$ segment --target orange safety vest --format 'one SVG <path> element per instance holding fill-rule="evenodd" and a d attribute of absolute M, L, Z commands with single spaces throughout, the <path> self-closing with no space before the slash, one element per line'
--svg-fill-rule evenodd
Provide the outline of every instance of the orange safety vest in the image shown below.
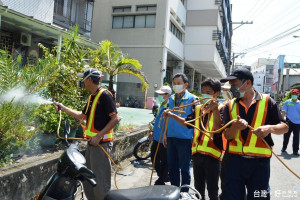
<path fill-rule="evenodd" d="M 94 118 L 96 110 L 98 103 L 97 103 L 101 95 L 105 90 L 106 89 L 100 89 L 100 90 L 95 97 L 92 103 L 92 104 L 89 117 L 87 121 L 87 125 L 85 125 L 81 124 L 84 134 L 83 133 L 84 138 L 89 138 L 97 135 L 100 131 L 95 129 L 94 126 Z M 106 133 L 102 139 L 101 137 L 101 142 L 108 142 L 113 140 L 114 139 L 113 134 L 113 129 L 111 129 L 107 135 Z M 90 99 L 91 96 L 90 95 L 88 102 L 88 106 L 87 104 L 86 111 L 87 111 L 89 105 Z M 86 112 L 85 113 L 86 115 Z"/>
<path fill-rule="evenodd" d="M 272 152 L 271 151 L 264 143 L 261 139 L 258 139 L 256 135 L 252 133 L 253 132 L 249 129 L 248 135 L 246 140 L 245 142 L 241 135 L 241 130 L 238 130 L 236 135 L 234 139 L 233 140 L 229 142 L 229 153 L 243 155 L 262 157 L 271 157 Z M 251 125 L 254 129 L 258 128 L 260 126 L 265 125 L 266 115 L 267 117 L 268 105 L 269 95 L 263 94 L 262 95 L 262 99 L 257 102 L 256 108 Z M 236 119 L 239 114 L 239 104 L 235 102 L 235 99 L 232 99 L 229 103 L 229 111 L 231 120 Z"/>
<path fill-rule="evenodd" d="M 224 155 L 224 150 L 220 150 L 209 137 L 204 134 L 202 134 L 202 136 L 199 141 L 200 132 L 199 130 L 195 128 L 194 130 L 194 134 L 192 146 L 192 153 L 193 155 L 197 153 L 208 155 L 213 157 L 221 161 Z M 207 130 L 213 131 L 214 129 L 214 120 L 213 113 L 211 112 L 206 123 L 205 128 Z M 200 111 L 201 105 L 197 105 L 195 109 L 195 118 L 198 118 L 200 115 Z M 200 123 L 200 119 L 199 119 L 195 121 L 195 126 L 199 128 L 200 128 L 201 124 Z M 222 135 L 223 144 L 226 143 L 226 138 Z M 214 133 L 205 133 L 213 137 Z M 215 133 L 218 134 L 220 133 Z"/>

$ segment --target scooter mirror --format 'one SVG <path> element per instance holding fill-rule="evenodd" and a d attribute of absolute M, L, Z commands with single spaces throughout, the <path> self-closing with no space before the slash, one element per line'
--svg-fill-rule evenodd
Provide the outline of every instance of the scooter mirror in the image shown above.
<path fill-rule="evenodd" d="M 64 130 L 65 140 L 68 145 L 68 139 L 67 141 L 68 137 L 68 136 L 70 132 L 70 124 L 68 120 L 65 120 L 64 126 Z"/>

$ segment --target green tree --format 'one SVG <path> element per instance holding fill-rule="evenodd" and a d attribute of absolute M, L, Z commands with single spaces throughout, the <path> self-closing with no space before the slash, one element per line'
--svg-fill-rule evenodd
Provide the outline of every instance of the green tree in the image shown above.
<path fill-rule="evenodd" d="M 64 104 L 65 105 L 74 109 L 82 109 L 85 103 L 88 92 L 84 90 L 77 87 L 77 83 L 78 79 L 77 74 L 82 72 L 84 69 L 84 67 L 87 63 L 89 52 L 90 50 L 83 47 L 79 42 L 81 36 L 78 33 L 78 26 L 76 26 L 70 34 L 63 38 L 63 42 L 60 49 L 56 47 L 52 49 L 44 47 L 41 43 L 40 46 L 43 50 L 44 54 L 43 61 L 47 63 L 55 63 L 55 68 L 60 72 L 56 74 L 55 81 L 49 83 L 43 91 L 44 96 L 53 100 Z M 40 109 L 36 114 L 37 119 L 40 123 L 40 126 L 43 131 L 47 133 L 56 133 L 56 129 L 58 122 L 58 116 L 55 110 L 54 106 L 48 105 L 43 105 Z M 70 121 L 72 127 L 75 128 L 79 126 L 79 121 L 68 115 L 62 112 L 62 117 Z"/>
<path fill-rule="evenodd" d="M 117 45 L 112 42 L 108 40 L 101 41 L 100 47 L 92 52 L 91 57 L 91 66 L 100 68 L 100 70 L 106 72 L 109 76 L 109 85 L 108 89 L 113 93 L 113 79 L 116 75 L 124 73 L 128 73 L 133 75 L 137 77 L 141 80 L 142 84 L 142 90 L 148 90 L 149 86 L 147 79 L 143 72 L 141 70 L 142 66 L 138 60 L 129 57 L 120 50 Z"/>

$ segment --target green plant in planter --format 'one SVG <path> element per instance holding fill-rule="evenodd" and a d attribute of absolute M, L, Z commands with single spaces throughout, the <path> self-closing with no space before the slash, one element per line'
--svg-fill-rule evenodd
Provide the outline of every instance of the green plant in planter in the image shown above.
<path fill-rule="evenodd" d="M 30 124 L 24 115 L 24 109 L 25 109 L 24 105 L 14 104 L 13 100 L 9 102 L 2 102 L 0 105 L 0 168 L 6 163 L 10 163 L 11 159 L 10 156 L 12 153 L 20 148 L 27 148 L 26 141 L 29 139 L 35 134 L 35 130 L 27 130 L 26 124 Z"/>

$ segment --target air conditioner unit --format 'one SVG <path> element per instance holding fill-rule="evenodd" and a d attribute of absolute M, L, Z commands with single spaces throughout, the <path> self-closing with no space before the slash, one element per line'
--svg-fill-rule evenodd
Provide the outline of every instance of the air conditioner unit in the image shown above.
<path fill-rule="evenodd" d="M 24 46 L 31 46 L 31 34 L 27 33 L 21 32 L 20 39 L 20 44 Z"/>

